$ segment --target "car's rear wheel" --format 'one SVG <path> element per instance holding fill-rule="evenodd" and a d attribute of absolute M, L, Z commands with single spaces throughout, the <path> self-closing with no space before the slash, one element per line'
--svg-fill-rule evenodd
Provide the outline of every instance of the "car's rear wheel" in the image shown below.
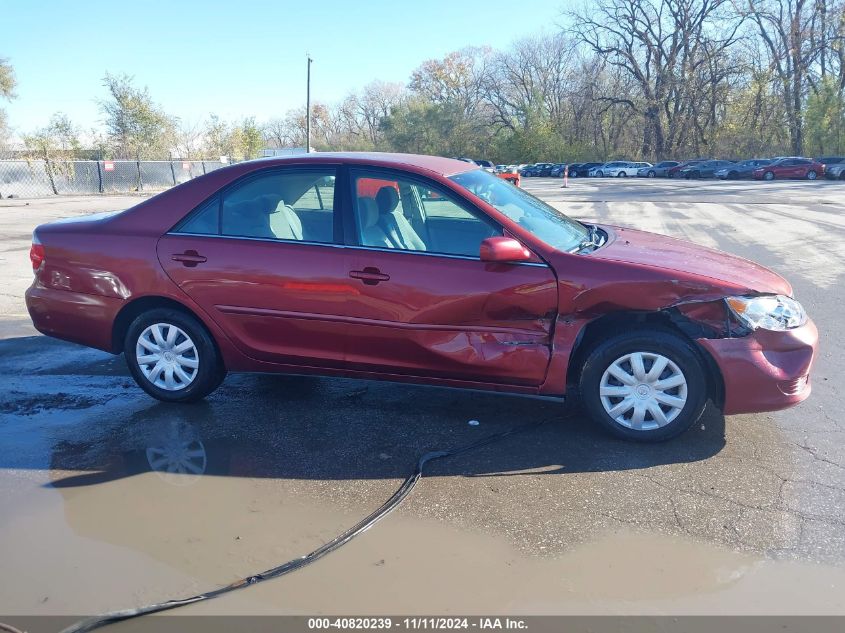
<path fill-rule="evenodd" d="M 616 336 L 597 345 L 590 353 L 582 369 L 579 388 L 581 399 L 590 416 L 606 430 L 617 436 L 638 441 L 663 441 L 676 436 L 685 431 L 699 419 L 707 400 L 707 382 L 702 364 L 696 351 L 690 342 L 666 330 L 637 330 Z"/>
<path fill-rule="evenodd" d="M 817 172 L 814 170 L 809 170 L 806 176 L 808 180 L 816 180 L 817 178 Z"/>
<path fill-rule="evenodd" d="M 617 175 L 617 177 L 627 177 L 627 173 L 623 171 L 620 171 Z"/>
<path fill-rule="evenodd" d="M 649 170 L 647 176 L 650 178 L 655 178 L 656 176 L 656 172 L 653 170 Z"/>
<path fill-rule="evenodd" d="M 192 316 L 174 309 L 154 309 L 138 316 L 129 326 L 124 342 L 124 352 L 130 372 L 138 385 L 153 397 L 166 402 L 191 402 L 204 398 L 218 387 L 226 375 L 225 369 L 214 342 L 203 326 Z"/>
<path fill-rule="evenodd" d="M 773 172 L 769 171 L 766 171 L 763 175 L 763 179 L 769 181 L 774 180 L 775 176 Z"/>
<path fill-rule="evenodd" d="M 603 171 L 597 171 L 595 176 L 600 178 L 604 176 L 604 175 Z"/>

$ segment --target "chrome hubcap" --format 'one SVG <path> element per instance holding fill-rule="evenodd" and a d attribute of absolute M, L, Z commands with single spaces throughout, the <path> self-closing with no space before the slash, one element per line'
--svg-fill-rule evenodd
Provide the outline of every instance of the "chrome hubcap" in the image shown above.
<path fill-rule="evenodd" d="M 686 402 L 688 389 L 685 376 L 678 366 L 667 357 L 652 352 L 636 352 L 617 358 L 603 373 L 600 384 L 600 400 L 605 411 L 620 425 L 635 430 L 653 430 L 671 423 L 681 412 Z"/>
<path fill-rule="evenodd" d="M 168 391 L 179 391 L 189 386 L 196 377 L 199 366 L 199 357 L 197 349 L 191 338 L 176 325 L 164 323 L 157 323 L 147 327 L 139 336 L 136 345 L 136 358 L 142 374 L 155 386 Z"/>

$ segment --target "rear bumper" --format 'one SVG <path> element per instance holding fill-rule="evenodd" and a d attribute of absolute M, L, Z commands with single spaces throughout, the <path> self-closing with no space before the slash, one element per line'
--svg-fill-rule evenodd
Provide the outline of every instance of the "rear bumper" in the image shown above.
<path fill-rule="evenodd" d="M 48 288 L 36 282 L 26 291 L 25 298 L 27 309 L 36 329 L 43 334 L 106 351 L 112 352 L 112 327 L 117 314 L 125 302 L 121 299 Z"/>
<path fill-rule="evenodd" d="M 698 341 L 711 355 L 720 369 L 724 383 L 724 414 L 733 414 L 781 410 L 795 405 L 806 399 L 811 394 L 810 373 L 818 346 L 818 332 L 814 323 L 810 320 L 805 326 L 784 332 L 758 330 L 746 337 L 717 339 L 702 339 Z"/>

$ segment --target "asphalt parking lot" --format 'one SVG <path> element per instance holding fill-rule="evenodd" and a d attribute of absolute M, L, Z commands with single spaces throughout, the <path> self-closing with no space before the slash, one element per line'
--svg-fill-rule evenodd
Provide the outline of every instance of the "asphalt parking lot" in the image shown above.
<path fill-rule="evenodd" d="M 462 444 L 516 426 L 549 421 L 474 452 L 435 463 L 402 508 L 349 545 L 299 573 L 184 610 L 200 614 L 233 613 L 832 613 L 845 614 L 845 417 L 840 329 L 845 321 L 845 182 L 731 182 L 616 179 L 571 180 L 523 179 L 523 187 L 573 216 L 677 236 L 753 259 L 787 276 L 823 337 L 809 401 L 784 412 L 727 417 L 709 407 L 699 425 L 673 442 L 652 446 L 627 443 L 604 436 L 579 414 L 564 418 L 559 404 L 510 397 L 339 379 L 233 375 L 204 403 L 192 406 L 159 404 L 134 386 L 121 358 L 36 335 L 25 313 L 23 294 L 32 277 L 27 254 L 32 229 L 41 222 L 93 211 L 125 208 L 139 199 L 127 197 L 0 200 L 0 499 L 0 553 L 5 579 L 0 588 L 0 614 L 85 614 L 172 598 L 216 587 L 308 552 L 369 513 L 393 492 L 423 452 Z M 184 464 L 187 474 L 167 472 L 175 461 Z"/>

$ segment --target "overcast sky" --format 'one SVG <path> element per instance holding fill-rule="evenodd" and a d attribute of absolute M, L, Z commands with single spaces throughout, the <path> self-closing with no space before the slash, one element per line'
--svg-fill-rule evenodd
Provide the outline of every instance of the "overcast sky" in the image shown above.
<path fill-rule="evenodd" d="M 410 74 L 421 62 L 469 45 L 488 45 L 501 49 L 517 38 L 543 31 L 556 31 L 562 4 L 556 0 L 474 1 L 447 0 L 343 2 L 335 0 L 288 1 L 238 0 L 116 0 L 36 2 L 32 0 L 2 0 L 0 56 L 9 58 L 18 77 L 17 100 L 0 105 L 7 110 L 12 127 L 20 134 L 45 125 L 53 112 L 62 111 L 85 130 L 102 120 L 95 99 L 105 97 L 101 81 L 105 72 L 133 74 L 138 84 L 147 86 L 166 111 L 190 123 L 199 123 L 212 111 L 227 119 L 254 116 L 263 121 L 304 103 L 305 52 L 312 54 L 312 99 L 330 103 L 374 79 L 406 83 Z"/>

